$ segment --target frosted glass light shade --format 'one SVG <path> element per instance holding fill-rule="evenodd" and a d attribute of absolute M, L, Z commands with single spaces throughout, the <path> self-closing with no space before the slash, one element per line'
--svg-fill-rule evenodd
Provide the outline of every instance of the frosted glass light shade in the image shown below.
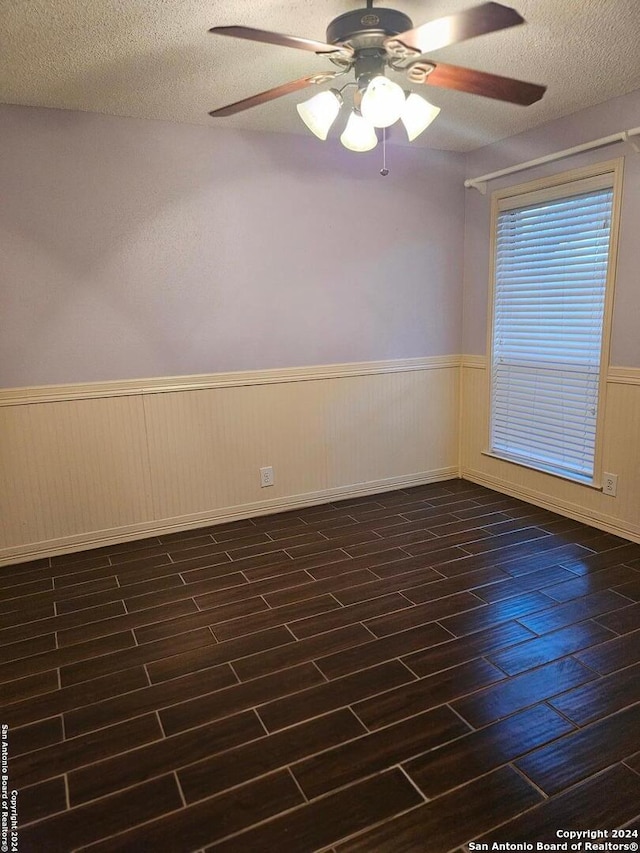
<path fill-rule="evenodd" d="M 440 108 L 431 104 L 425 99 L 415 93 L 411 93 L 407 98 L 401 115 L 401 119 L 407 132 L 409 141 L 413 141 L 418 136 L 430 125 L 440 112 Z"/>
<path fill-rule="evenodd" d="M 334 90 L 326 90 L 315 95 L 307 101 L 297 105 L 297 111 L 305 124 L 320 140 L 326 140 L 330 129 L 338 115 L 342 102 L 341 96 Z"/>
<path fill-rule="evenodd" d="M 374 127 L 383 128 L 388 127 L 396 122 L 401 116 L 405 103 L 405 94 L 402 88 L 396 83 L 381 75 L 372 79 L 362 97 L 360 109 L 363 117 L 369 121 Z"/>
<path fill-rule="evenodd" d="M 371 150 L 376 147 L 378 140 L 373 126 L 362 116 L 352 112 L 348 121 L 345 129 L 340 138 L 343 145 L 348 149 L 355 152 L 363 152 Z"/>

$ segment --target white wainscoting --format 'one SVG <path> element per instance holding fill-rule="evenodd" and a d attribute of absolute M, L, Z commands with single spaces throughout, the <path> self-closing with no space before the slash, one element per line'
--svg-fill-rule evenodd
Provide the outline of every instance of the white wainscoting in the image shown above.
<path fill-rule="evenodd" d="M 603 471 L 619 474 L 617 497 L 606 496 L 598 490 L 494 458 L 483 453 L 488 447 L 488 402 L 486 361 L 484 357 L 463 355 L 461 386 L 461 439 L 460 446 L 461 474 L 464 478 L 633 540 L 640 542 L 640 368 L 609 367 L 607 378 L 603 454 Z"/>
<path fill-rule="evenodd" d="M 452 356 L 276 370 L 3 390 L 0 395 L 0 565 L 317 503 L 458 476 L 460 356 Z M 275 486 L 261 490 L 258 469 L 266 465 L 274 466 Z"/>

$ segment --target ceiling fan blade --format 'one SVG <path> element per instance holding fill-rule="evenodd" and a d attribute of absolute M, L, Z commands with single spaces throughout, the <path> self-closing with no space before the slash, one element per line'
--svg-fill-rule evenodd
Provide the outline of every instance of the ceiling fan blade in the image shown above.
<path fill-rule="evenodd" d="M 350 48 L 328 44 L 323 42 L 242 26 L 223 26 L 210 28 L 210 33 L 276 45 L 300 49 L 322 54 L 336 54 L 352 56 L 353 52 Z"/>
<path fill-rule="evenodd" d="M 231 115 L 262 104 L 305 88 L 314 84 L 323 82 L 336 76 L 337 72 L 310 75 L 263 92 L 215 110 L 208 112 L 211 117 L 222 117 Z"/>
<path fill-rule="evenodd" d="M 530 105 L 541 99 L 548 87 L 467 68 L 442 63 L 438 63 L 433 71 L 429 73 L 424 82 L 431 85 L 452 89 L 525 106 Z"/>
<path fill-rule="evenodd" d="M 423 25 L 396 35 L 386 40 L 385 47 L 392 53 L 398 52 L 396 43 L 407 48 L 424 53 L 429 53 L 437 49 L 469 39 L 524 23 L 524 19 L 513 9 L 495 2 L 488 2 L 455 14 L 434 20 Z"/>

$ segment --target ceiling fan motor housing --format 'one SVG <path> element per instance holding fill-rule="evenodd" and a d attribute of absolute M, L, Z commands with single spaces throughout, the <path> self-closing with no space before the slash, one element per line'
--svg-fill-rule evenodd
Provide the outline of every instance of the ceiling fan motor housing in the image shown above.
<path fill-rule="evenodd" d="M 408 16 L 396 10 L 383 8 L 365 8 L 345 13 L 332 20 L 327 29 L 326 40 L 329 44 L 343 44 L 347 43 L 356 51 L 369 48 L 382 48 L 384 40 L 389 37 L 412 29 L 413 23 Z"/>

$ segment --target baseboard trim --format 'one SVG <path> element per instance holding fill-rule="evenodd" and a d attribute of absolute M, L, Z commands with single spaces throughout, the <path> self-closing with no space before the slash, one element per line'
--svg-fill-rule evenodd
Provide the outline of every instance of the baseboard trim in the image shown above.
<path fill-rule="evenodd" d="M 598 513 L 588 513 L 582 508 L 572 502 L 550 498 L 546 495 L 535 491 L 510 485 L 497 478 L 469 468 L 463 468 L 460 473 L 462 478 L 504 494 L 517 498 L 532 504 L 552 511 L 629 540 L 640 543 L 640 527 L 622 524 L 618 519 Z"/>
<path fill-rule="evenodd" d="M 457 465 L 431 471 L 361 483 L 330 489 L 246 504 L 172 518 L 120 527 L 52 540 L 43 541 L 20 547 L 0 549 L 0 566 L 82 551 L 140 539 L 244 519 L 249 517 L 267 515 L 345 499 L 458 478 L 459 472 Z"/>

